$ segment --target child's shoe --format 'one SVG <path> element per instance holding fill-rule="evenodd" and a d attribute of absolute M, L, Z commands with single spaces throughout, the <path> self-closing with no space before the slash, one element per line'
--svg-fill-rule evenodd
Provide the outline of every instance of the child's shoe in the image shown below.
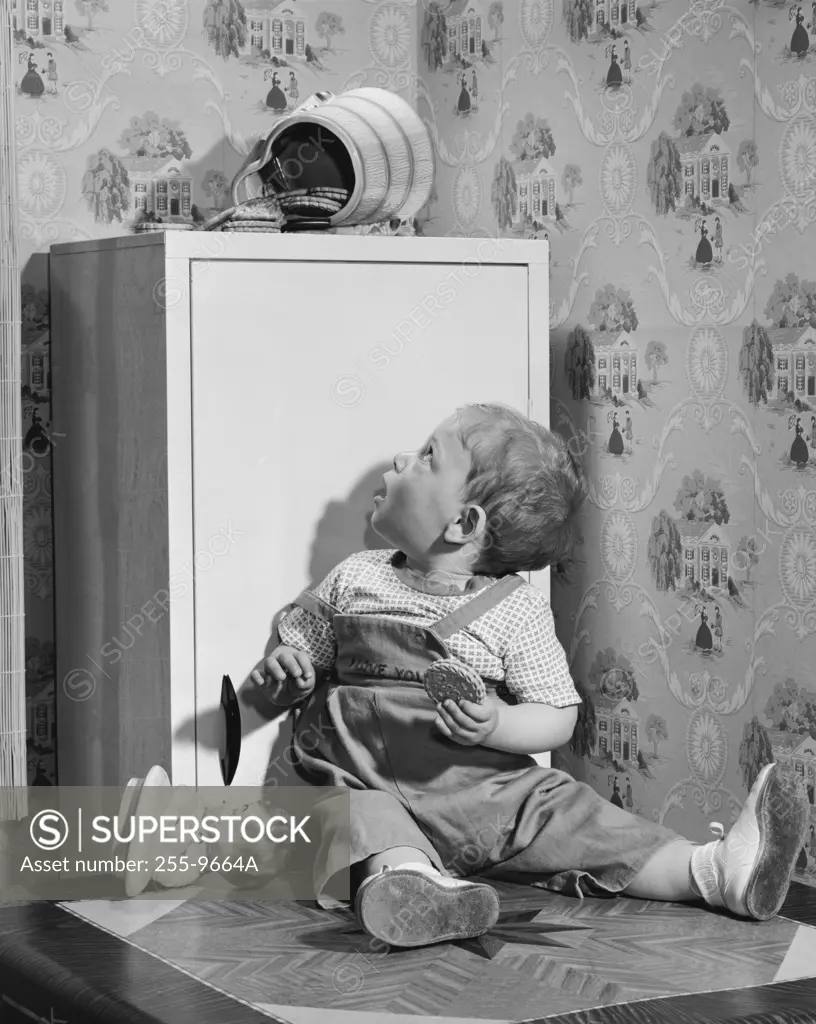
<path fill-rule="evenodd" d="M 794 865 L 805 840 L 809 818 L 809 804 L 804 789 L 795 776 L 783 774 L 774 762 L 762 769 L 751 790 L 742 811 L 726 836 L 722 824 L 712 823 L 709 829 L 720 837 L 717 841 L 697 847 L 691 857 L 691 875 L 697 889 L 705 901 L 712 906 L 723 906 L 738 916 L 766 920 L 775 916 L 786 898 Z"/>
<path fill-rule="evenodd" d="M 395 868 L 386 867 L 380 872 L 365 879 L 358 888 L 355 901 L 355 910 L 359 922 L 367 933 L 391 945 L 402 947 L 415 947 L 480 936 L 494 926 L 499 914 L 499 899 L 496 890 L 487 884 L 470 882 L 443 876 L 429 864 L 407 863 Z"/>

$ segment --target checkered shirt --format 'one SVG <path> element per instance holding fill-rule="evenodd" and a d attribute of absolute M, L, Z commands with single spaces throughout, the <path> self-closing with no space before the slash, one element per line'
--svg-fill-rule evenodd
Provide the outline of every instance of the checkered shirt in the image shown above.
<path fill-rule="evenodd" d="M 560 708 L 582 703 L 572 680 L 563 648 L 556 636 L 549 600 L 535 587 L 525 582 L 492 608 L 444 641 L 452 654 L 475 669 L 484 679 L 503 684 L 519 703 L 541 703 Z M 363 551 L 350 556 L 338 564 L 312 592 L 346 615 L 373 614 L 431 628 L 476 595 L 472 593 L 443 596 L 415 591 L 400 580 L 391 563 L 395 549 Z M 315 667 L 330 669 L 338 653 L 332 624 L 296 606 L 279 622 L 278 631 L 282 643 L 308 653 Z"/>

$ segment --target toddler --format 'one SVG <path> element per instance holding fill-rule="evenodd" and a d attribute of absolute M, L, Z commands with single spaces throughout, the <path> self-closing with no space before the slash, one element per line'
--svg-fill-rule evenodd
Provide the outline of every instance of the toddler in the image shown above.
<path fill-rule="evenodd" d="M 481 935 L 495 923 L 500 908 L 494 887 L 465 876 L 511 880 L 577 896 L 616 893 L 657 900 L 706 902 L 744 917 L 767 920 L 780 909 L 807 826 L 808 808 L 804 792 L 773 763 L 762 768 L 739 817 L 727 835 L 714 823 L 717 840 L 701 846 L 611 803 L 564 772 L 540 766 L 531 755 L 562 747 L 573 733 L 580 701 L 554 628 L 547 597 L 517 574 L 562 562 L 573 547 L 576 516 L 587 490 L 582 475 L 562 439 L 509 407 L 470 404 L 440 424 L 420 450 L 398 453 L 374 502 L 371 525 L 392 549 L 360 552 L 345 559 L 312 591 L 304 591 L 278 626 L 279 645 L 252 676 L 275 704 L 297 706 L 293 743 L 297 772 L 314 785 L 347 787 L 350 792 L 352 888 L 357 919 L 369 934 L 392 945 L 411 947 Z M 456 658 L 480 673 L 488 692 L 484 704 L 447 701 L 435 707 L 420 682 L 427 667 L 440 658 Z M 315 881 L 317 895 L 341 868 L 339 835 L 348 836 L 348 809 L 321 803 L 322 837 Z M 318 669 L 330 674 L 317 686 Z"/>
<path fill-rule="evenodd" d="M 278 624 L 279 645 L 251 676 L 274 704 L 297 709 L 292 743 L 298 775 L 316 786 L 344 787 L 345 801 L 328 792 L 316 807 L 320 835 L 314 882 L 322 906 L 330 879 L 351 864 L 352 895 L 359 922 L 370 935 L 393 946 L 412 947 L 482 935 L 498 920 L 499 902 L 490 878 L 529 884 L 579 897 L 615 893 L 663 901 L 703 901 L 743 917 L 767 920 L 780 910 L 804 838 L 810 809 L 802 786 L 771 763 L 762 769 L 731 831 L 712 824 L 717 840 L 702 846 L 617 806 L 562 771 L 540 766 L 531 755 L 555 750 L 571 738 L 580 701 L 555 632 L 548 598 L 517 574 L 556 565 L 569 555 L 586 486 L 580 470 L 561 438 L 504 405 L 468 405 L 441 423 L 420 450 L 398 453 L 374 502 L 371 525 L 391 549 L 361 552 L 344 559 L 313 591 L 305 590 Z M 424 672 L 435 660 L 454 658 L 479 673 L 488 693 L 483 704 L 462 700 L 434 705 L 421 683 Z"/>

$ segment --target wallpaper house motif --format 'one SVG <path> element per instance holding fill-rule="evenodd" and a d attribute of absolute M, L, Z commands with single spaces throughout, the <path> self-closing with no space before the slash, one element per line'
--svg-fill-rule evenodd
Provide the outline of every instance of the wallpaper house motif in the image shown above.
<path fill-rule="evenodd" d="M 778 0 L 357 0 L 351 1 L 136 0 L 124 8 L 99 0 L 17 0 L 19 193 L 22 237 L 30 255 L 23 294 L 27 613 L 32 779 L 53 782 L 53 654 L 51 612 L 50 456 L 60 440 L 49 432 L 48 301 L 43 254 L 52 241 L 118 234 L 144 214 L 189 224 L 228 203 L 229 183 L 255 139 L 312 92 L 372 85 L 397 91 L 415 104 L 431 130 L 439 166 L 434 194 L 415 225 L 424 234 L 547 238 L 551 245 L 552 420 L 584 462 L 591 484 L 578 556 L 554 578 L 556 624 L 584 702 L 572 741 L 554 760 L 618 803 L 704 840 L 711 817 L 730 822 L 763 763 L 777 757 L 815 787 L 816 691 L 811 668 L 816 648 L 816 274 L 802 257 L 812 249 L 816 211 L 816 18 Z M 816 838 L 800 853 L 799 878 L 816 882 Z"/>
<path fill-rule="evenodd" d="M 43 40 L 60 39 L 63 35 L 65 23 L 65 5 L 64 0 L 12 0 L 12 24 L 15 31 L 24 29 L 27 35 Z"/>

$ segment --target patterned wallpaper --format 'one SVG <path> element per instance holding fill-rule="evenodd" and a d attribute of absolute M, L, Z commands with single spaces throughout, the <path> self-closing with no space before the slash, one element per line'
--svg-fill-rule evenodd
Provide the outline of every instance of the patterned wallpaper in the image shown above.
<path fill-rule="evenodd" d="M 729 825 L 762 765 L 777 757 L 805 775 L 813 803 L 816 751 L 816 329 L 816 7 L 724 0 L 519 0 L 519 4 L 428 4 L 421 30 L 419 95 L 432 125 L 439 157 L 434 233 L 548 238 L 551 246 L 552 421 L 582 457 L 591 481 L 581 549 L 553 590 L 558 632 L 585 700 L 573 740 L 553 761 L 620 804 L 703 841 L 712 818 Z M 816 827 L 798 862 L 800 877 L 816 881 Z"/>
<path fill-rule="evenodd" d="M 816 685 L 808 668 L 816 655 L 816 261 L 813 257 L 816 213 L 816 5 L 791 6 L 771 0 L 350 0 L 344 1 L 137 0 L 122 9 L 98 0 L 19 0 L 18 26 L 31 17 L 31 37 L 19 41 L 18 147 L 22 233 L 31 254 L 24 284 L 25 426 L 30 468 L 25 480 L 32 777 L 53 779 L 50 452 L 60 441 L 49 434 L 45 252 L 52 241 L 121 233 L 133 219 L 139 181 L 189 179 L 196 217 L 224 206 L 228 184 L 251 145 L 288 108 L 319 87 L 337 91 L 363 84 L 390 88 L 416 103 L 434 138 L 439 167 L 434 193 L 417 226 L 421 234 L 548 238 L 551 246 L 552 420 L 583 460 L 592 483 L 578 558 L 553 585 L 557 627 L 585 701 L 573 740 L 554 760 L 616 802 L 702 841 L 712 818 L 729 825 L 761 765 L 777 757 L 804 774 L 816 803 Z M 800 877 L 816 882 L 816 809 L 813 833 L 799 860 Z"/>

